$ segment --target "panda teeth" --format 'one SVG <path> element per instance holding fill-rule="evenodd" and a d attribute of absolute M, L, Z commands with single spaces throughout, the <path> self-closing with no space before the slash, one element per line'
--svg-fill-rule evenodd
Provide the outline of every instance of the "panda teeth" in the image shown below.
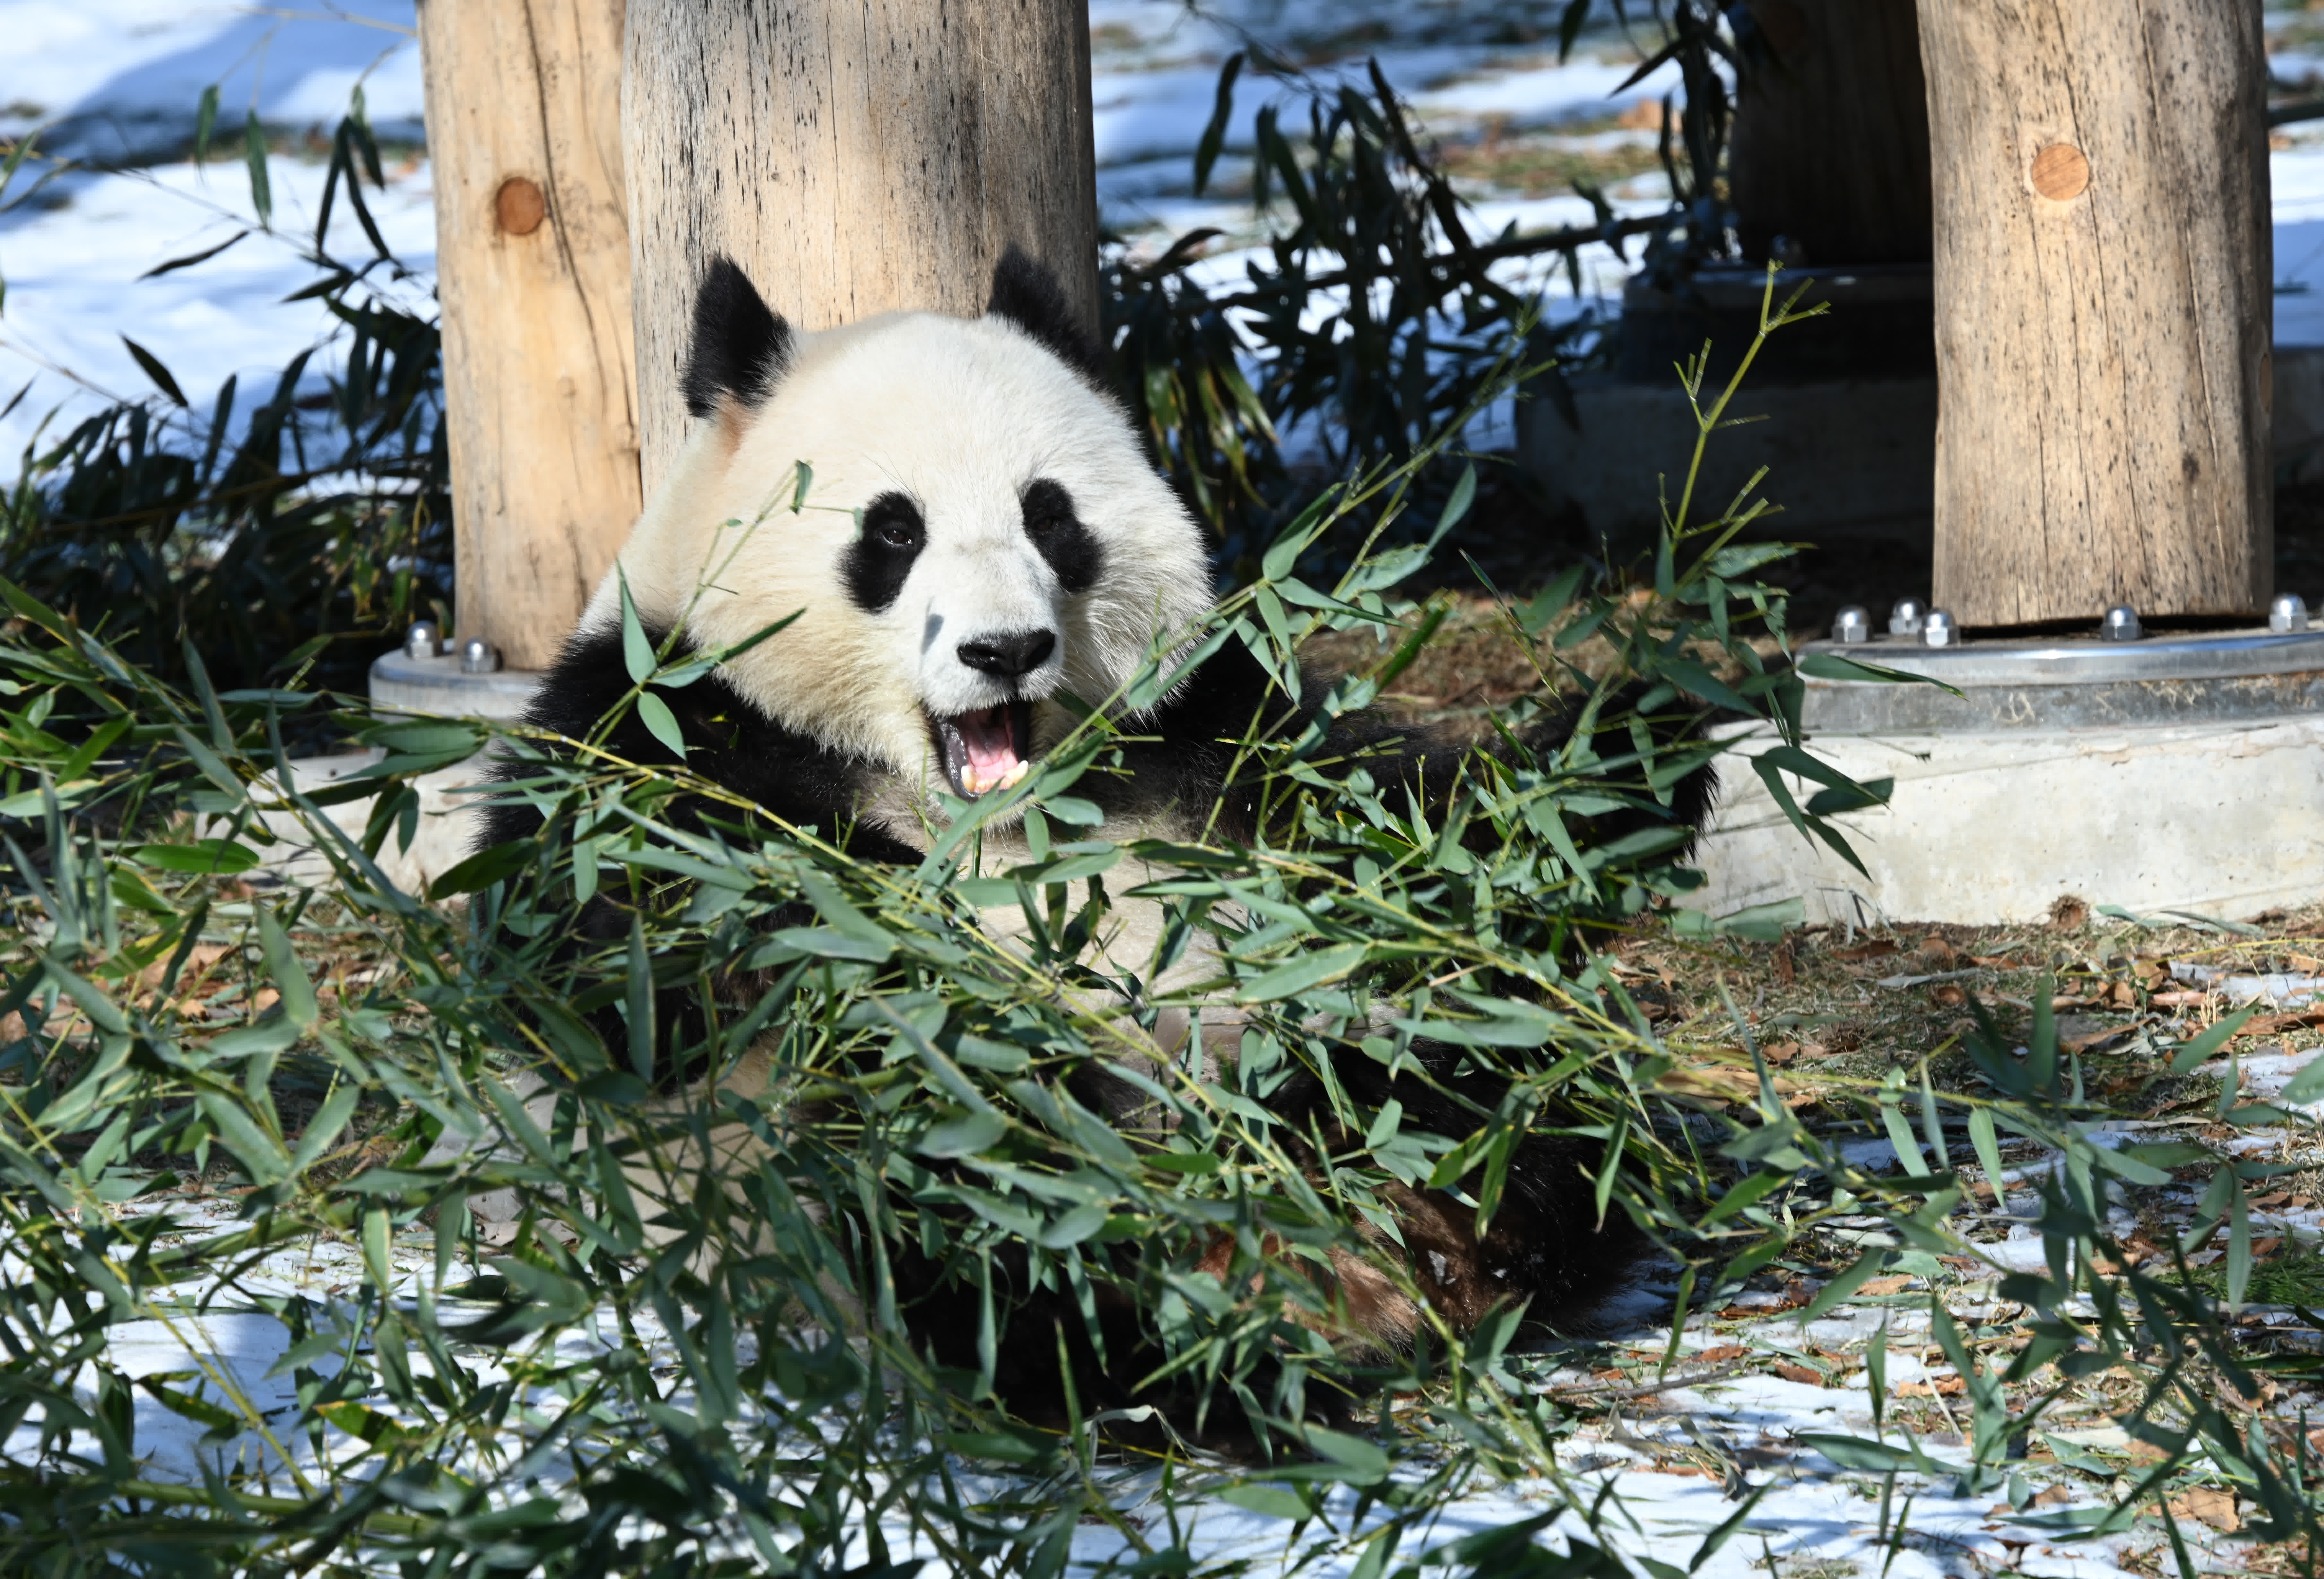
<path fill-rule="evenodd" d="M 1026 752 L 1029 724 L 1023 702 L 1013 702 L 953 717 L 930 719 L 945 770 L 954 789 L 965 798 L 974 799 L 997 791 L 1006 791 L 1023 782 L 1031 767 Z"/>

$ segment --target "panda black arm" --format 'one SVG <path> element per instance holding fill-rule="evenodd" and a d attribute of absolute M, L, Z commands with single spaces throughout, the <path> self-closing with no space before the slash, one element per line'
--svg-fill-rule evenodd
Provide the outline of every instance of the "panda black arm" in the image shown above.
<path fill-rule="evenodd" d="M 842 840 L 859 858 L 899 862 L 918 861 L 918 852 L 854 821 L 865 778 L 860 764 L 765 717 L 715 671 L 687 686 L 656 693 L 670 708 L 687 748 L 684 762 L 648 730 L 633 708 L 620 720 L 604 744 L 612 756 L 641 766 L 683 767 L 795 826 L 814 826 L 826 839 Z M 582 629 L 570 638 L 526 711 L 524 722 L 576 740 L 586 738 L 632 689 L 619 630 Z M 501 797 L 484 805 L 477 849 L 530 835 L 541 826 L 541 815 L 521 798 Z M 670 813 L 683 827 L 700 828 L 706 817 L 723 815 L 718 805 L 696 797 L 678 802 Z M 504 758 L 493 772 L 500 783 L 522 778 L 533 771 L 526 762 Z M 648 638 L 658 647 L 664 633 L 648 629 Z M 724 809 L 725 820 L 740 820 L 738 811 Z"/>

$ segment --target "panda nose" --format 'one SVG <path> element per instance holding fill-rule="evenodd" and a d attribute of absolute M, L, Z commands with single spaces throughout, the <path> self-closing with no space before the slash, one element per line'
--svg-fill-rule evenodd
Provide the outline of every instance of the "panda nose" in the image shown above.
<path fill-rule="evenodd" d="M 999 677 L 1014 678 L 1041 667 L 1056 648 L 1056 636 L 1049 630 L 991 635 L 961 643 L 956 648 L 956 656 L 964 666 Z"/>

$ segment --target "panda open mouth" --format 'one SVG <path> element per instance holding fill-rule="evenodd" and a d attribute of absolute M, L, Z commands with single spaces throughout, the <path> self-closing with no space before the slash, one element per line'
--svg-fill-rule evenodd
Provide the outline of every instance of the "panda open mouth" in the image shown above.
<path fill-rule="evenodd" d="M 947 718 L 931 718 L 932 729 L 947 779 L 956 793 L 968 799 L 1018 785 L 1029 771 L 1030 706 L 1026 702 L 1017 701 Z"/>

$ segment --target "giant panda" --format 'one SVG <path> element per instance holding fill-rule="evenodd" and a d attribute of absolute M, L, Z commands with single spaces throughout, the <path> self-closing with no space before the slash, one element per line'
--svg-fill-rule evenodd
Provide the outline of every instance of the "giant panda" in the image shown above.
<path fill-rule="evenodd" d="M 973 319 L 905 311 L 811 334 L 791 329 L 731 260 L 713 259 L 701 277 L 682 379 L 691 433 L 530 707 L 529 724 L 577 742 L 632 689 L 621 634 L 624 589 L 654 641 L 679 624 L 699 647 L 735 643 L 796 611 L 794 624 L 668 698 L 687 742 L 687 767 L 795 825 L 813 825 L 863 858 L 916 864 L 945 820 L 945 801 L 1006 793 L 1073 725 L 1061 697 L 1103 698 L 1209 610 L 1215 580 L 1206 535 L 1156 469 L 1054 278 L 1013 251 L 995 269 L 987 312 Z M 1584 1327 L 1629 1278 L 1646 1244 L 1619 1207 L 1601 1216 L 1589 1174 L 1596 1146 L 1538 1135 L 1520 1151 L 1489 1234 L 1451 1191 L 1391 1191 L 1414 1286 L 1458 1328 L 1514 1300 L 1545 1329 Z M 1260 803 L 1251 786 L 1231 782 L 1233 741 L 1257 719 L 1286 736 L 1307 727 L 1312 704 L 1281 695 L 1249 654 L 1231 643 L 1127 730 L 1120 769 L 1075 785 L 1107 814 L 1099 836 L 1247 840 Z M 1156 1359 L 1137 1312 L 1117 1295 L 1100 1298 L 1101 1361 L 1074 1305 L 1036 1293 L 1010 1327 L 995 1378 L 1002 1401 L 1028 1418 L 1061 1418 L 1060 1338 L 1071 1349 L 1073 1396 L 1084 1409 L 1184 1403 L 1134 1389 Z M 1351 1057 L 1333 1074 L 1359 1103 L 1402 1102 L 1408 1122 L 1461 1135 L 1473 1124 L 1456 1097 L 1492 1105 L 1500 1089 L 1447 1049 L 1425 1050 L 1434 1080 L 1388 1077 L 1370 1057 Z M 906 1246 L 894 1267 L 913 1336 L 937 1363 L 975 1370 L 976 1314 Z M 1339 1257 L 1344 1345 L 1356 1352 L 1404 1348 L 1424 1315 L 1395 1284 L 1351 1257 Z M 1461 746 L 1398 739 L 1383 723 L 1336 725 L 1393 794 L 1449 784 Z M 1294 1078 L 1271 1100 L 1295 1134 L 1333 1122 L 1320 1080 Z M 537 830 L 540 812 L 512 794 L 485 808 L 479 844 L 491 847 Z M 632 712 L 606 744 L 637 764 L 673 759 Z M 628 932 L 601 895 L 576 929 L 608 941 Z M 1703 775 L 1685 785 L 1674 817 L 1698 819 Z M 808 508 L 792 510 L 802 460 L 812 466 Z"/>

